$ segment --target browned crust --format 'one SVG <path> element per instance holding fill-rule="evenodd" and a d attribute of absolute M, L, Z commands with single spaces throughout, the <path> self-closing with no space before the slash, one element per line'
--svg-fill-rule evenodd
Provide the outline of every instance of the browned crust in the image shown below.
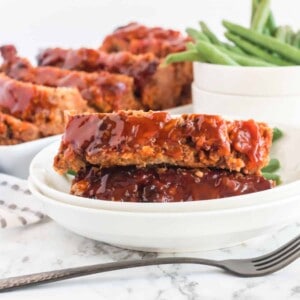
<path fill-rule="evenodd" d="M 0 145 L 13 145 L 34 140 L 40 137 L 39 129 L 34 125 L 30 123 L 22 121 L 18 119 L 8 115 L 0 112 Z"/>
<path fill-rule="evenodd" d="M 136 23 L 129 23 L 128 25 L 117 28 L 114 32 L 106 37 L 101 46 L 100 49 L 107 52 L 131 51 L 131 53 L 138 54 L 150 52 L 155 54 L 158 57 L 162 58 L 170 53 L 179 52 L 185 50 L 185 46 L 186 42 L 190 41 L 190 38 L 184 36 L 178 31 L 156 27 L 149 27 Z"/>
<path fill-rule="evenodd" d="M 79 112 L 83 112 L 88 110 L 86 102 L 80 95 L 77 89 L 67 88 L 53 88 L 21 82 L 10 78 L 0 73 L 0 110 L 17 118 L 24 121 L 30 122 L 37 126 L 42 136 L 46 136 L 58 134 L 63 132 L 65 127 L 64 118 L 64 110 L 76 110 Z"/>
<path fill-rule="evenodd" d="M 54 67 L 33 67 L 27 59 L 16 56 L 16 49 L 12 46 L 2 46 L 0 50 L 4 59 L 2 69 L 8 76 L 21 81 L 52 87 L 69 87 L 78 89 L 83 98 L 87 100 L 89 105 L 102 112 L 108 112 L 123 109 L 140 109 L 141 105 L 136 100 L 134 96 L 133 79 L 125 75 L 113 74 L 104 71 L 91 73 L 66 70 Z"/>
<path fill-rule="evenodd" d="M 70 117 L 59 151 L 55 159 L 54 167 L 59 173 L 63 173 L 70 169 L 77 171 L 89 164 L 105 167 L 117 165 L 130 165 L 143 166 L 157 164 L 165 164 L 189 167 L 211 167 L 252 174 L 260 174 L 260 169 L 268 163 L 273 131 L 264 123 L 257 123 L 252 120 L 244 121 L 227 121 L 218 116 L 198 115 L 185 115 L 172 119 L 169 114 L 161 112 L 120 112 L 111 114 L 74 115 Z M 240 140 L 243 136 L 248 136 L 249 140 Z M 79 129 L 78 124 L 84 124 Z M 103 143 L 103 136 L 107 142 Z M 85 138 L 81 138 L 85 132 Z M 124 133 L 127 129 L 129 133 Z"/>
<path fill-rule="evenodd" d="M 140 98 L 143 105 L 146 110 L 161 110 L 188 103 L 191 99 L 190 87 L 193 79 L 192 72 L 192 65 L 190 62 L 173 64 L 167 66 L 163 66 L 153 53 L 148 53 L 136 55 L 126 51 L 110 53 L 93 49 L 83 48 L 77 49 L 48 48 L 39 53 L 38 60 L 39 65 L 44 66 L 56 66 L 64 69 L 77 70 L 81 70 L 89 72 L 96 71 L 106 71 L 116 73 L 124 74 L 134 78 L 136 95 Z"/>

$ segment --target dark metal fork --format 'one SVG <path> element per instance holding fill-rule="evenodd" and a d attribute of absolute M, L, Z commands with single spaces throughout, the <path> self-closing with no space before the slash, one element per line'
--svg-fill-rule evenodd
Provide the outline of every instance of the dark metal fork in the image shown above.
<path fill-rule="evenodd" d="M 38 273 L 27 275 L 8 278 L 0 280 L 0 292 L 18 289 L 24 287 L 63 280 L 103 272 L 144 266 L 168 264 L 200 264 L 218 267 L 238 276 L 247 277 L 263 276 L 278 271 L 291 263 L 295 260 L 300 257 L 300 235 L 278 249 L 268 254 L 259 257 L 247 259 L 239 259 L 221 260 L 219 261 L 206 259 L 185 257 L 179 257 L 159 258 L 140 260 L 123 261 L 72 268 Z"/>

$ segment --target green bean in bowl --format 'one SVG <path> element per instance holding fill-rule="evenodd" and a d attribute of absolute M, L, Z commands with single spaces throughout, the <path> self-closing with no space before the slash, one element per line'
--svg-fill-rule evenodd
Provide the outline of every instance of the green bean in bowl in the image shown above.
<path fill-rule="evenodd" d="M 194 61 L 233 66 L 249 66 L 262 67 L 291 66 L 300 65 L 300 30 L 294 31 L 289 25 L 282 25 L 276 26 L 275 18 L 271 9 L 271 0 L 252 0 L 252 5 L 251 20 L 249 28 L 244 27 L 226 20 L 222 22 L 226 30 L 225 34 L 226 42 L 219 38 L 209 27 L 204 21 L 199 21 L 199 28 L 187 28 L 186 31 L 193 41 L 186 45 L 186 51 L 168 55 L 165 61 L 167 64 L 185 61 Z"/>

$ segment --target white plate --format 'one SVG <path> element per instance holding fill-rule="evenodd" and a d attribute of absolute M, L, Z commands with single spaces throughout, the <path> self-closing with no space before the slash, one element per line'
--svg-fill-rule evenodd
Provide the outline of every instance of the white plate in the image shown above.
<path fill-rule="evenodd" d="M 208 250 L 232 246 L 254 237 L 275 231 L 282 226 L 299 218 L 300 210 L 300 204 L 299 197 L 286 198 L 276 202 L 235 209 L 220 210 L 214 211 L 159 213 L 118 211 L 88 208 L 72 205 L 47 197 L 36 187 L 29 178 L 29 187 L 33 194 L 43 203 L 45 211 L 51 218 L 64 227 L 80 235 L 100 241 L 131 249 L 162 252 L 174 252 Z"/>
<path fill-rule="evenodd" d="M 283 199 L 297 195 L 300 202 L 300 158 L 299 154 L 300 144 L 300 128 L 283 125 L 277 125 L 284 131 L 284 137 L 273 145 L 272 154 L 271 156 L 279 159 L 282 166 L 280 172 L 283 184 L 273 189 L 251 194 L 214 200 L 196 201 L 173 203 L 144 203 L 116 202 L 104 200 L 96 200 L 70 195 L 70 176 L 62 176 L 57 174 L 53 169 L 53 161 L 54 157 L 58 151 L 59 142 L 50 145 L 39 153 L 33 160 L 30 167 L 30 176 L 31 180 L 46 196 L 69 204 L 92 208 L 137 212 L 137 211 L 150 212 L 172 212 L 195 211 L 226 209 L 263 204 L 270 202 L 279 202 Z"/>
<path fill-rule="evenodd" d="M 0 229 L 14 228 L 18 227 L 22 227 L 39 222 L 44 219 L 45 215 L 44 215 L 41 203 L 32 195 L 28 188 L 27 182 L 18 178 L 3 174 L 0 174 Z"/>
<path fill-rule="evenodd" d="M 60 134 L 55 136 L 48 137 L 28 142 L 15 145 L 8 145 L 0 146 L 0 172 L 6 173 L 15 176 L 26 179 L 29 173 L 29 166 L 32 159 L 37 153 L 47 145 L 51 143 L 60 138 Z"/>

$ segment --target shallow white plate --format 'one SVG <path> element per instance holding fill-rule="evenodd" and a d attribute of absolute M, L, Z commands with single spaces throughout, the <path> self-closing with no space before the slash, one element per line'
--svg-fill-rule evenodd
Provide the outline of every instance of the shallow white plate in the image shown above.
<path fill-rule="evenodd" d="M 33 194 L 43 203 L 45 212 L 54 220 L 66 228 L 80 235 L 126 248 L 149 251 L 168 252 L 196 251 L 214 249 L 232 246 L 254 237 L 275 231 L 282 226 L 299 218 L 300 210 L 300 202 L 297 196 L 283 199 L 274 203 L 270 203 L 241 208 L 212 211 L 159 213 L 118 211 L 88 208 L 68 204 L 45 196 L 29 178 L 29 187 Z"/>
<path fill-rule="evenodd" d="M 29 173 L 29 166 L 32 159 L 39 151 L 56 140 L 60 139 L 60 135 L 48 137 L 28 142 L 15 145 L 8 145 L 0 146 L 0 172 L 6 173 L 15 176 L 26 179 Z"/>
<path fill-rule="evenodd" d="M 57 174 L 53 169 L 53 161 L 54 157 L 58 151 L 59 142 L 50 145 L 39 153 L 33 160 L 30 167 L 30 177 L 32 182 L 40 189 L 42 193 L 49 197 L 69 204 L 92 208 L 135 212 L 139 211 L 148 212 L 172 212 L 195 211 L 226 209 L 270 203 L 276 203 L 286 198 L 297 196 L 300 203 L 300 157 L 299 153 L 300 145 L 300 128 L 283 125 L 277 125 L 284 131 L 284 137 L 273 145 L 272 154 L 271 156 L 279 159 L 281 163 L 282 167 L 279 172 L 284 183 L 274 189 L 241 196 L 231 197 L 216 200 L 196 201 L 173 203 L 144 203 L 116 202 L 104 200 L 97 200 L 74 196 L 69 194 L 71 181 L 70 176 L 62 176 Z"/>

